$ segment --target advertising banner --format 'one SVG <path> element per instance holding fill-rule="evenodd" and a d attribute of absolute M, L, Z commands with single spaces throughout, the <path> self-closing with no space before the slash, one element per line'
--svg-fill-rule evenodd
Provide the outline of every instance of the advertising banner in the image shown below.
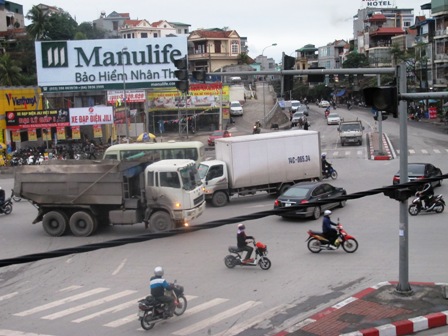
<path fill-rule="evenodd" d="M 221 103 L 221 96 L 223 105 L 228 107 L 229 103 L 229 86 L 224 86 L 219 82 L 215 83 L 197 84 L 190 84 L 189 94 L 185 99 L 179 95 L 179 91 L 177 89 L 167 90 L 157 92 L 151 91 L 148 93 L 149 109 L 150 111 L 169 110 L 176 110 L 180 107 L 186 109 L 203 110 L 213 108 L 219 108 Z"/>
<path fill-rule="evenodd" d="M 101 138 L 102 136 L 102 130 L 101 125 L 94 125 L 93 128 L 94 133 L 93 134 L 94 138 Z"/>
<path fill-rule="evenodd" d="M 65 140 L 66 138 L 66 136 L 65 127 L 57 127 L 57 140 Z"/>
<path fill-rule="evenodd" d="M 140 103 L 145 102 L 145 91 L 143 90 L 126 90 L 126 101 L 128 104 L 131 103 Z M 124 92 L 123 90 L 120 90 L 116 91 L 107 91 L 107 100 L 108 104 L 114 105 L 117 106 L 122 106 L 124 103 Z"/>
<path fill-rule="evenodd" d="M 50 129 L 43 129 L 42 132 L 42 137 L 43 141 L 51 141 L 51 134 Z"/>
<path fill-rule="evenodd" d="M 174 66 L 174 60 L 179 59 L 187 55 L 187 37 L 183 36 L 147 39 L 125 39 L 81 40 L 59 41 L 35 41 L 35 47 L 38 84 L 44 92 L 82 91 L 87 90 L 113 90 L 122 89 L 125 82 L 128 89 L 135 89 L 143 87 L 173 87 L 176 79 L 173 72 L 178 69 Z"/>
<path fill-rule="evenodd" d="M 110 106 L 93 106 L 95 107 L 75 108 L 70 108 L 70 125 L 73 126 L 93 125 L 106 124 L 113 124 L 113 108 Z"/>
<path fill-rule="evenodd" d="M 6 125 L 7 129 L 16 129 L 39 128 L 61 127 L 65 126 L 69 126 L 69 111 L 66 109 L 54 109 L 52 110 L 18 111 L 10 111 L 6 112 Z"/>
<path fill-rule="evenodd" d="M 71 128 L 72 132 L 72 139 L 81 139 L 80 127 L 78 126 L 74 126 Z"/>
<path fill-rule="evenodd" d="M 36 129 L 33 128 L 29 128 L 28 131 L 28 141 L 37 141 L 37 136 Z"/>
<path fill-rule="evenodd" d="M 18 130 L 14 130 L 12 133 L 12 138 L 14 142 L 21 142 L 21 140 L 20 131 Z"/>

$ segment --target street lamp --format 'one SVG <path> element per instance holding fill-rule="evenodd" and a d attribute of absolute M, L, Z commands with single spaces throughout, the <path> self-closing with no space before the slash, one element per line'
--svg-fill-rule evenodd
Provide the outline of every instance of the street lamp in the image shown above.
<path fill-rule="evenodd" d="M 265 124 L 266 120 L 266 114 L 265 97 L 265 82 L 263 79 L 263 109 L 264 113 L 263 124 Z M 264 65 L 263 67 L 264 61 L 264 57 L 263 59 L 265 49 L 273 46 L 277 46 L 277 43 L 274 43 L 270 45 L 263 48 L 262 53 L 262 70 L 264 70 Z"/>
<path fill-rule="evenodd" d="M 129 136 L 128 117 L 127 101 L 126 88 L 126 77 L 125 70 L 124 66 L 123 53 L 129 49 L 127 47 L 123 47 L 121 51 L 122 74 L 123 76 L 123 95 L 124 99 L 125 119 L 125 126 L 127 142 L 129 145 L 129 140 L 130 134 Z"/>

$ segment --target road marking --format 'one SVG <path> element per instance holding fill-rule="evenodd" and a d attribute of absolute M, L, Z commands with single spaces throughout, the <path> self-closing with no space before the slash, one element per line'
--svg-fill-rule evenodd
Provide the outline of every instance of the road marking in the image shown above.
<path fill-rule="evenodd" d="M 248 320 L 244 320 L 244 321 L 238 324 L 234 325 L 228 329 L 222 332 L 213 336 L 226 336 L 237 335 L 250 328 L 268 319 L 268 318 L 278 314 L 287 309 L 294 307 L 294 306 L 290 304 L 288 305 L 280 305 L 262 313 Z"/>
<path fill-rule="evenodd" d="M 104 325 L 103 326 L 107 327 L 111 327 L 113 328 L 121 326 L 129 323 L 132 322 L 138 321 L 137 314 L 137 312 L 135 313 L 122 318 L 116 320 L 111 322 Z M 196 298 L 198 297 L 196 296 L 190 296 L 186 295 L 187 302 Z"/>
<path fill-rule="evenodd" d="M 51 302 L 45 305 L 39 306 L 35 308 L 18 313 L 14 314 L 16 316 L 26 316 L 39 312 L 55 307 L 84 298 L 89 296 L 103 292 L 109 290 L 108 288 L 98 288 L 86 292 L 59 300 Z"/>
<path fill-rule="evenodd" d="M 216 298 L 207 302 L 196 306 L 192 308 L 187 310 L 182 316 L 189 316 L 200 312 L 220 304 L 228 301 L 228 299 L 218 298 Z"/>
<path fill-rule="evenodd" d="M 433 150 L 435 153 L 439 154 L 442 152 L 438 149 L 433 149 Z"/>
<path fill-rule="evenodd" d="M 423 149 L 420 151 L 424 154 L 428 154 L 428 151 L 424 149 Z"/>
<path fill-rule="evenodd" d="M 59 290 L 59 292 L 70 291 L 75 290 L 83 287 L 78 285 L 72 285 L 74 286 L 70 286 Z"/>
<path fill-rule="evenodd" d="M 113 275 L 115 275 L 119 273 L 122 268 L 123 268 L 127 261 L 127 258 L 125 258 L 121 263 L 115 270 L 112 274 Z"/>
<path fill-rule="evenodd" d="M 347 156 L 349 156 L 351 153 L 351 151 L 346 151 L 345 154 Z"/>
<path fill-rule="evenodd" d="M 409 153 L 411 154 L 415 154 L 415 150 L 411 149 L 409 149 Z"/>
<path fill-rule="evenodd" d="M 114 313 L 136 305 L 139 299 L 140 298 L 135 298 L 134 300 L 123 303 L 119 305 L 116 305 L 101 311 L 76 319 L 70 322 L 79 323 L 80 323 L 94 318 L 108 313 Z"/>
<path fill-rule="evenodd" d="M 357 155 L 362 155 L 363 153 L 363 151 L 362 150 L 358 150 L 357 153 Z"/>
<path fill-rule="evenodd" d="M 52 320 L 72 314 L 83 310 L 89 308 L 95 307 L 100 305 L 117 299 L 128 295 L 136 293 L 138 291 L 130 290 L 126 290 L 103 298 L 102 298 L 80 305 L 67 309 L 63 310 L 59 312 L 42 317 L 42 319 Z"/>
<path fill-rule="evenodd" d="M 338 156 L 339 152 L 338 151 L 334 151 L 336 152 L 333 152 L 333 156 Z"/>
<path fill-rule="evenodd" d="M 197 332 L 202 329 L 206 328 L 232 316 L 240 313 L 257 305 L 261 304 L 261 302 L 251 301 L 247 301 L 247 302 L 228 310 L 204 320 L 193 324 L 185 328 L 184 328 L 172 333 L 175 335 L 179 335 L 182 336 L 187 335 L 191 335 Z"/>
<path fill-rule="evenodd" d="M 25 332 L 17 331 L 4 329 L 0 329 L 0 336 L 50 336 L 52 335 L 48 335 L 39 333 L 40 334 Z"/>
<path fill-rule="evenodd" d="M 13 297 L 17 295 L 19 293 L 17 292 L 12 292 L 14 293 L 7 294 L 3 296 L 0 296 L 0 301 L 2 301 Z"/>

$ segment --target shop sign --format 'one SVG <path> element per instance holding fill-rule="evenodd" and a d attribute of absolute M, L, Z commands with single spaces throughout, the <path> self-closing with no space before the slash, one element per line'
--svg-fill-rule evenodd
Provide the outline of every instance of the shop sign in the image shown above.
<path fill-rule="evenodd" d="M 95 107 L 77 108 L 70 108 L 70 125 L 73 126 L 95 125 L 102 124 L 113 124 L 113 108 L 110 106 L 93 106 Z"/>
<path fill-rule="evenodd" d="M 51 110 L 23 111 L 6 111 L 6 127 L 10 129 L 44 128 L 57 127 L 69 126 L 69 111 L 66 109 L 55 109 Z"/>

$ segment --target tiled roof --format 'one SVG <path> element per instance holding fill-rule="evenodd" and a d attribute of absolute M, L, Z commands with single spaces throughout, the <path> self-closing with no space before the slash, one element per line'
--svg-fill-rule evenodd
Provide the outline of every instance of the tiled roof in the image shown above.
<path fill-rule="evenodd" d="M 197 30 L 192 33 L 195 33 L 201 37 L 204 38 L 227 38 L 234 32 L 232 31 L 221 31 L 201 30 Z"/>
<path fill-rule="evenodd" d="M 404 30 L 403 32 L 402 28 L 396 27 L 381 27 L 376 30 L 376 31 L 371 33 L 370 35 L 397 35 L 404 34 Z"/>
<path fill-rule="evenodd" d="M 381 14 L 375 14 L 373 15 L 369 18 L 366 20 L 364 20 L 370 22 L 375 21 L 387 21 L 387 19 L 385 15 Z"/>

